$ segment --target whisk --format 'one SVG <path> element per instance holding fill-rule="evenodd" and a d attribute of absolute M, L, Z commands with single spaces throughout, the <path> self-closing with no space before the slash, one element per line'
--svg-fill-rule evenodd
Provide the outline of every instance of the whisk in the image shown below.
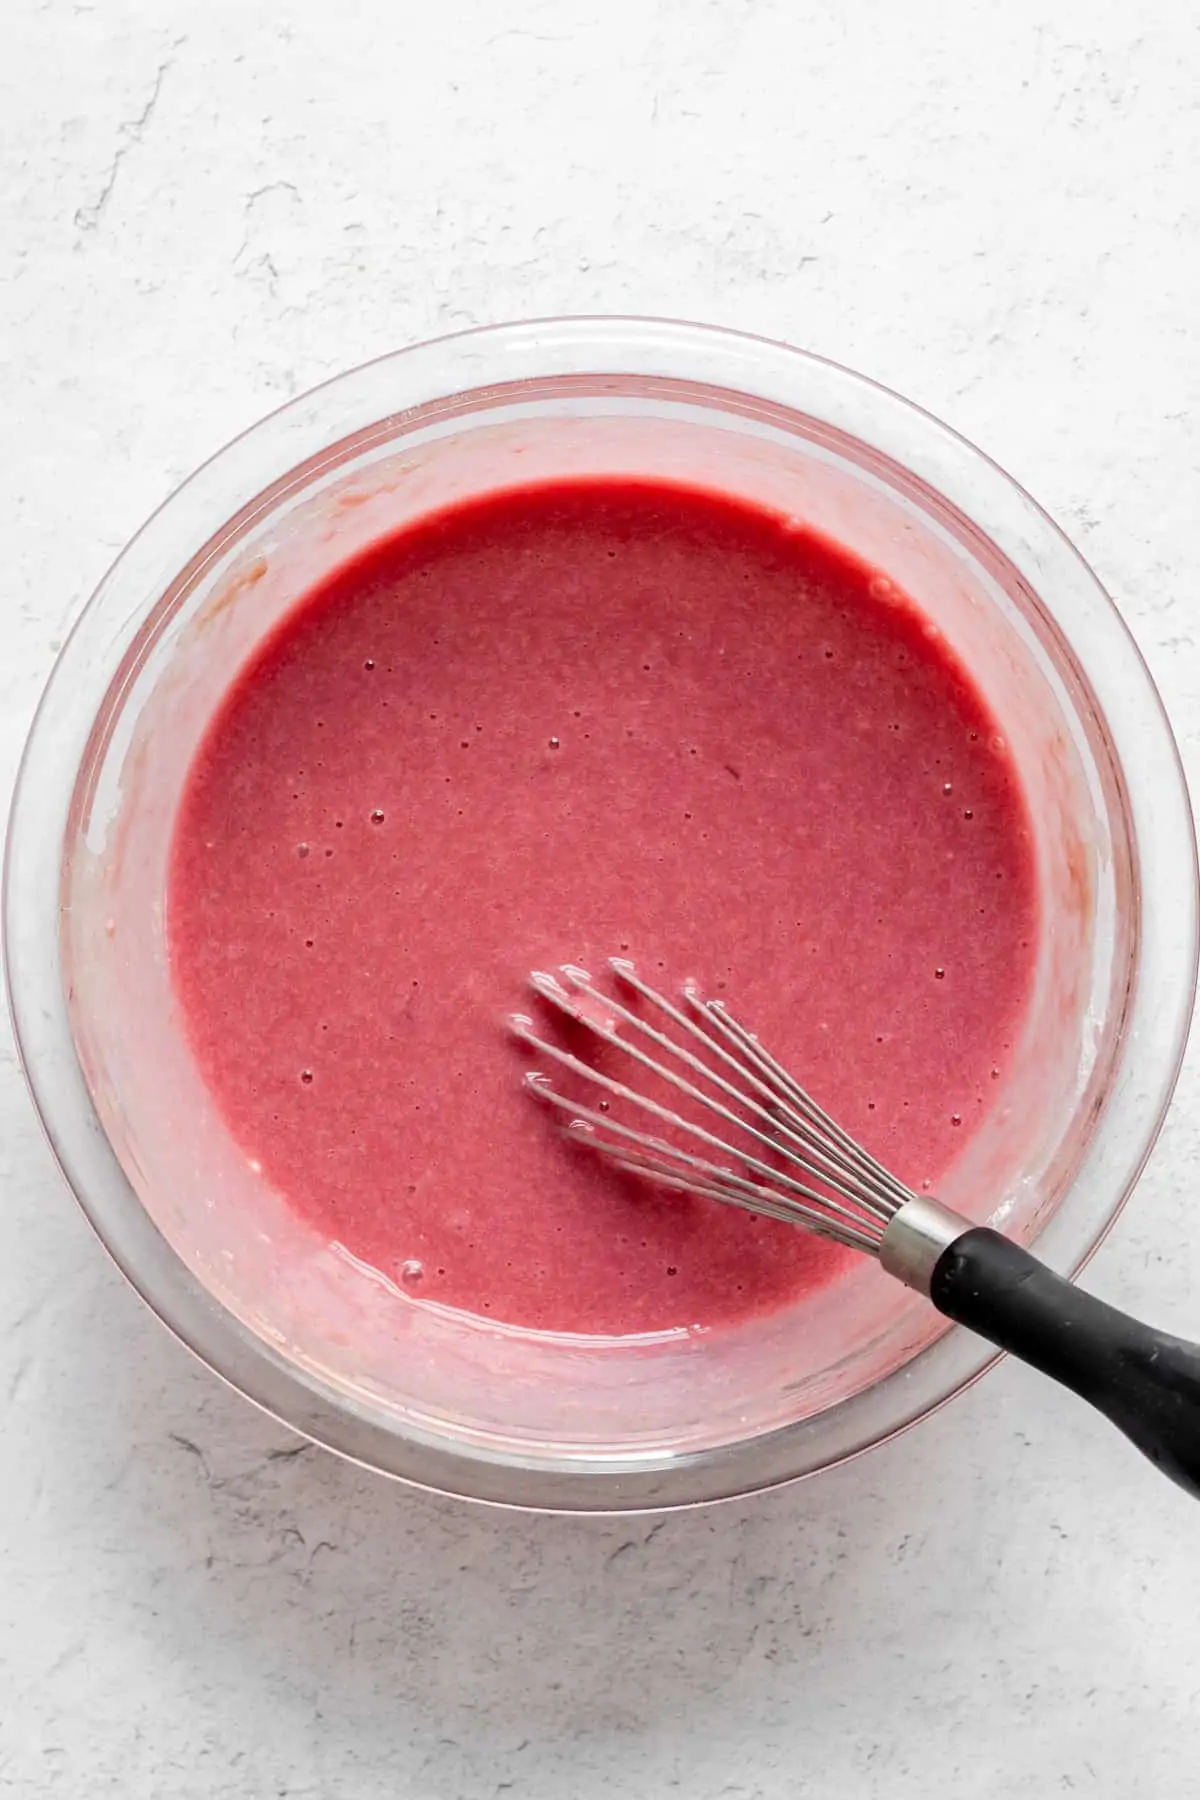
<path fill-rule="evenodd" d="M 544 1037 L 525 1014 L 510 1021 L 520 1040 L 601 1094 L 595 1106 L 559 1091 L 543 1069 L 525 1077 L 532 1092 L 557 1114 L 570 1137 L 624 1174 L 792 1224 L 876 1258 L 887 1273 L 931 1300 L 941 1313 L 1063 1384 L 1105 1414 L 1167 1477 L 1200 1498 L 1200 1347 L 1140 1323 L 1054 1274 L 1026 1250 L 990 1227 L 976 1226 L 934 1198 L 913 1193 L 833 1119 L 725 1006 L 689 983 L 678 1005 L 644 980 L 630 961 L 616 957 L 609 962 L 617 994 L 601 991 L 584 970 L 566 965 L 557 974 L 533 973 L 531 987 L 542 1000 L 648 1075 L 651 1092 Z"/>

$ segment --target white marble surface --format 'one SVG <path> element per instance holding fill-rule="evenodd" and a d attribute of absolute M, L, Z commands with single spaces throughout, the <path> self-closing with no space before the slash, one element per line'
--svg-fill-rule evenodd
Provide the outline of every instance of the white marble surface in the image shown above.
<path fill-rule="evenodd" d="M 4 403 L 0 786 L 6 800 L 25 728 L 57 645 L 109 558 L 179 476 L 281 398 L 388 347 L 468 323 L 560 310 L 644 310 L 701 317 L 784 336 L 875 374 L 961 427 L 1024 481 L 1077 537 L 1129 617 L 1163 690 L 1200 789 L 1200 188 L 1200 37 L 1194 0 L 1007 0 L 509 0 L 341 0 L 4 0 L 0 12 L 0 310 Z M 798 1490 L 654 1525 L 505 1517 L 406 1492 L 287 1440 L 172 1344 L 108 1266 L 50 1167 L 2 1026 L 0 1049 L 0 1794 L 388 1800 L 834 1797 L 1189 1796 L 1200 1760 L 1200 1515 L 1096 1420 L 1020 1368 L 1005 1367 L 919 1433 Z M 1178 1330 L 1200 1332 L 1200 1058 L 1193 1052 L 1154 1163 L 1089 1282 Z"/>

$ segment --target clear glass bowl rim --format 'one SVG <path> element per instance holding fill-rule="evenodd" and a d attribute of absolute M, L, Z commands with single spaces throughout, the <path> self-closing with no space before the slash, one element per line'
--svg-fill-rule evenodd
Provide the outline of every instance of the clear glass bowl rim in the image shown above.
<path fill-rule="evenodd" d="M 1194 823 L 1178 749 L 1149 670 L 1109 596 L 1058 526 L 996 463 L 927 412 L 868 378 L 793 346 L 713 326 L 629 316 L 576 316 L 483 327 L 407 347 L 332 377 L 241 432 L 174 490 L 113 562 L 62 647 L 31 726 L 14 790 L 4 864 L 3 932 L 9 1004 L 22 1067 L 49 1144 L 85 1215 L 122 1272 L 171 1332 L 234 1389 L 299 1433 L 361 1464 L 426 1488 L 496 1504 L 593 1513 L 656 1510 L 745 1495 L 831 1467 L 904 1430 L 963 1390 L 997 1358 L 989 1346 L 956 1328 L 866 1391 L 787 1429 L 668 1462 L 561 1460 L 553 1467 L 399 1430 L 301 1372 L 214 1301 L 154 1226 L 108 1144 L 74 1054 L 59 955 L 58 883 L 68 808 L 92 719 L 71 720 L 70 692 L 134 550 L 156 536 L 168 542 L 176 513 L 233 461 L 250 459 L 288 421 L 307 431 L 315 454 L 372 421 L 363 399 L 378 392 L 377 420 L 469 392 L 557 376 L 670 378 L 782 405 L 863 441 L 954 502 L 946 477 L 968 468 L 973 482 L 1016 502 L 1045 562 L 1086 576 L 1090 589 L 1088 624 L 1123 661 L 1122 691 L 1113 696 L 1124 722 L 1112 732 L 1119 760 L 1154 764 L 1156 793 L 1128 787 L 1140 867 L 1151 847 L 1162 878 L 1144 893 L 1139 976 L 1128 1025 L 1140 1056 L 1137 1090 L 1118 1093 L 1128 1147 L 1119 1177 L 1099 1207 L 1074 1183 L 1054 1214 L 1052 1267 L 1075 1276 L 1102 1242 L 1138 1178 L 1164 1120 L 1185 1050 L 1196 985 L 1198 889 Z M 288 470 L 280 466 L 242 496 L 247 504 Z M 974 506 L 962 510 L 987 538 L 994 536 Z"/>

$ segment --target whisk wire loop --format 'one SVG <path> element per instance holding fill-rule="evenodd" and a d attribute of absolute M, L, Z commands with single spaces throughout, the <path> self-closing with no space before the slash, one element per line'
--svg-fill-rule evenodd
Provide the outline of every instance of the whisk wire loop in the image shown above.
<path fill-rule="evenodd" d="M 685 987 L 681 1008 L 641 978 L 627 959 L 611 959 L 614 978 L 637 994 L 657 1022 L 596 987 L 584 970 L 566 964 L 558 976 L 536 972 L 530 982 L 539 997 L 678 1094 L 690 1109 L 660 1100 L 542 1036 L 524 1014 L 510 1021 L 516 1034 L 542 1056 L 629 1108 L 656 1121 L 669 1135 L 653 1135 L 611 1114 L 609 1099 L 593 1108 L 559 1092 L 544 1072 L 529 1075 L 531 1090 L 564 1117 L 567 1134 L 619 1170 L 673 1191 L 709 1198 L 810 1230 L 849 1247 L 877 1255 L 887 1223 L 912 1196 L 903 1185 L 843 1130 L 719 1001 L 703 998 L 695 987 Z"/>

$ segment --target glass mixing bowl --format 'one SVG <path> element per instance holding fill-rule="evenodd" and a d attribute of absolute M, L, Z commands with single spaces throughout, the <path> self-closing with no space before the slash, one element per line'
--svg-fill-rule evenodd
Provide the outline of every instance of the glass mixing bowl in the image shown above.
<path fill-rule="evenodd" d="M 973 671 L 1010 743 L 1029 796 L 1044 905 L 1034 998 L 1013 1074 L 940 1192 L 973 1218 L 995 1220 L 1058 1271 L 1073 1275 L 1100 1241 L 1136 1179 L 1162 1121 L 1182 1054 L 1195 984 L 1197 888 L 1191 813 L 1173 739 L 1145 666 L 1098 582 L 1048 517 L 987 458 L 926 414 L 865 379 L 791 348 L 714 329 L 634 319 L 571 319 L 487 329 L 404 351 L 344 375 L 288 405 L 224 449 L 171 497 L 116 560 L 62 651 L 31 732 L 15 798 L 6 860 L 5 958 L 21 1055 L 47 1134 L 82 1207 L 123 1272 L 180 1339 L 247 1396 L 307 1436 L 381 1471 L 464 1496 L 536 1507 L 598 1511 L 677 1506 L 756 1490 L 834 1464 L 912 1423 L 978 1375 L 994 1354 L 865 1261 L 817 1300 L 728 1332 L 689 1330 L 611 1341 L 507 1329 L 413 1299 L 317 1237 L 260 1178 L 213 1108 L 188 1052 L 164 952 L 164 884 L 170 828 L 192 752 L 227 683 L 303 587 L 385 529 L 458 498 L 569 473 L 658 475 L 746 496 L 826 530 L 912 594 Z"/>

